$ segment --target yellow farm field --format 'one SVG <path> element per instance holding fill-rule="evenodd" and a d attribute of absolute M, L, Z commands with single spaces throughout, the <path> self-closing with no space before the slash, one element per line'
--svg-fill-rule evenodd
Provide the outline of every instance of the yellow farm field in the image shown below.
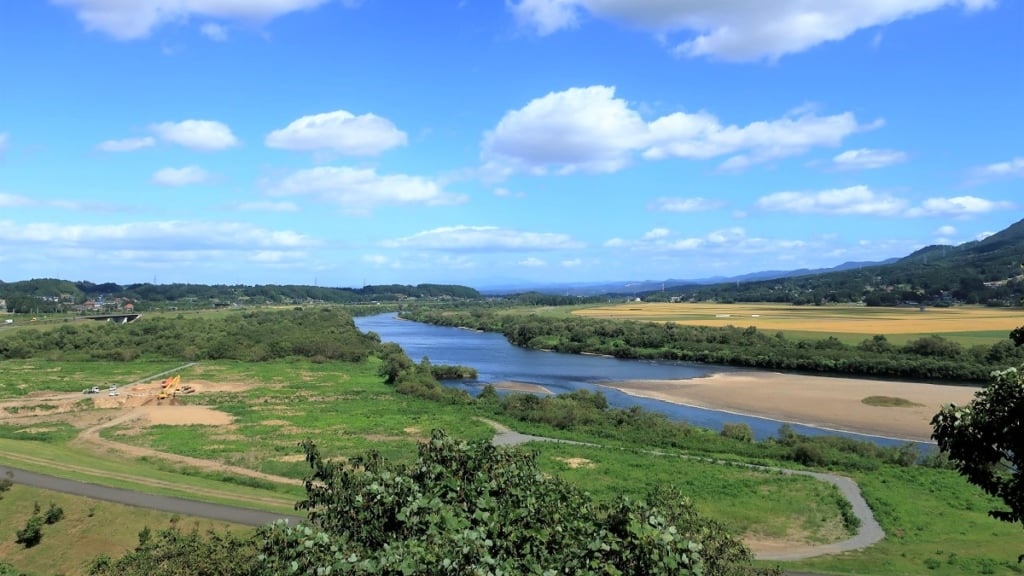
<path fill-rule="evenodd" d="M 796 306 L 780 304 L 643 303 L 626 303 L 622 304 L 576 310 L 573 314 L 595 318 L 622 319 L 675 323 L 688 325 L 756 327 L 760 330 L 777 331 L 819 332 L 823 334 L 861 334 L 865 335 L 932 334 L 991 332 L 1008 332 L 1024 323 L 1024 309 L 973 307 L 926 308 L 922 311 L 918 307 L 892 308 L 856 306 Z"/>

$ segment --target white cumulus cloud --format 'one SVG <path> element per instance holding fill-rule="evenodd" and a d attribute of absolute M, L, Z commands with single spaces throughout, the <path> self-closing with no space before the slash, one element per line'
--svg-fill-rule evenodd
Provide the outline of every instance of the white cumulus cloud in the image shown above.
<path fill-rule="evenodd" d="M 187 21 L 191 17 L 198 17 L 249 22 L 265 22 L 289 13 L 316 8 L 330 0 L 108 0 L 53 0 L 55 4 L 68 6 L 75 11 L 77 18 L 87 29 L 100 31 L 121 40 L 128 40 L 146 37 L 156 28 L 167 23 Z"/>
<path fill-rule="evenodd" d="M 841 40 L 860 30 L 887 24 L 948 7 L 962 7 L 967 13 L 995 6 L 997 0 L 830 0 L 818 2 L 799 0 L 781 0 L 763 1 L 738 0 L 512 0 L 506 3 L 519 22 L 544 35 L 579 25 L 584 15 L 622 23 L 648 31 L 665 40 L 676 54 L 688 57 L 708 57 L 732 61 L 772 59 L 803 51 L 826 42 Z"/>
<path fill-rule="evenodd" d="M 815 192 L 785 191 L 771 194 L 758 199 L 756 206 L 762 210 L 791 212 L 808 214 L 812 213 L 846 215 L 895 216 L 902 214 L 906 207 L 906 201 L 884 194 L 878 194 L 862 184 L 845 188 L 824 190 Z"/>
<path fill-rule="evenodd" d="M 534 257 L 530 257 L 525 259 L 518 262 L 519 265 L 526 267 L 536 268 L 543 267 L 547 266 L 547 261 Z"/>
<path fill-rule="evenodd" d="M 569 235 L 557 233 L 530 232 L 492 226 L 453 226 L 436 228 L 401 238 L 385 241 L 382 245 L 392 248 L 410 248 L 422 250 L 482 251 L 524 251 L 581 248 L 582 244 L 572 239 Z"/>
<path fill-rule="evenodd" d="M 1000 201 L 994 201 L 969 195 L 949 198 L 936 197 L 927 199 L 919 205 L 908 210 L 907 215 L 912 217 L 925 216 L 946 216 L 967 217 L 992 212 L 998 210 L 1004 210 L 1014 208 L 1010 202 Z"/>
<path fill-rule="evenodd" d="M 377 206 L 414 204 L 433 205 L 457 204 L 467 201 L 464 195 L 446 192 L 440 184 L 428 178 L 399 174 L 378 174 L 374 169 L 343 167 L 318 167 L 298 171 L 271 185 L 270 193 L 275 196 L 311 196 L 323 202 L 337 205 L 350 214 L 367 215 Z"/>
<path fill-rule="evenodd" d="M 191 119 L 179 122 L 165 122 L 152 125 L 151 130 L 162 140 L 192 149 L 204 151 L 211 151 L 227 149 L 238 145 L 239 141 L 226 124 L 216 121 Z"/>
<path fill-rule="evenodd" d="M 168 251 L 179 252 L 213 250 L 233 250 L 266 249 L 291 250 L 317 245 L 317 241 L 305 235 L 292 231 L 267 229 L 246 223 L 193 221 L 157 221 L 105 225 L 41 223 L 18 224 L 13 222 L 0 222 L 0 241 L 11 244 L 33 244 L 106 250 Z"/>
<path fill-rule="evenodd" d="M 116 140 L 107 140 L 97 145 L 97 150 L 108 152 L 126 152 L 133 151 L 154 146 L 157 143 L 153 137 L 146 136 L 146 137 L 120 139 Z"/>
<path fill-rule="evenodd" d="M 192 165 L 180 168 L 164 168 L 159 170 L 152 176 L 151 181 L 156 184 L 164 186 L 177 187 L 195 184 L 199 184 L 207 182 L 210 178 L 210 174 L 199 166 Z"/>
<path fill-rule="evenodd" d="M 991 164 L 975 169 L 976 176 L 986 178 L 1011 177 L 1024 177 L 1024 157 L 1016 157 L 1010 160 Z"/>
<path fill-rule="evenodd" d="M 882 119 L 862 126 L 850 112 L 821 117 L 808 107 L 797 108 L 779 119 L 753 122 L 745 126 L 724 125 L 709 112 L 686 113 L 678 112 L 647 122 L 623 99 L 615 97 L 615 87 L 597 85 L 551 93 L 533 100 L 520 109 L 507 112 L 494 129 L 485 133 L 482 144 L 485 172 L 502 175 L 518 172 L 543 173 L 553 169 L 561 173 L 580 171 L 597 172 L 614 172 L 626 166 L 637 152 L 649 160 L 669 158 L 704 159 L 732 155 L 721 167 L 731 169 L 742 168 L 753 164 L 802 154 L 815 147 L 840 145 L 849 134 L 880 127 Z"/>
<path fill-rule="evenodd" d="M 665 228 L 655 228 L 650 230 L 643 235 L 643 239 L 648 240 L 653 239 L 664 238 L 670 235 L 671 231 Z"/>
<path fill-rule="evenodd" d="M 631 153 L 644 145 L 647 139 L 647 126 L 638 113 L 630 108 L 625 100 L 614 98 L 614 87 L 593 86 L 585 88 L 571 88 L 562 92 L 553 92 L 532 101 L 522 108 L 508 112 L 493 130 L 484 135 L 483 152 L 485 160 L 508 165 L 512 170 L 540 172 L 553 165 L 565 173 L 580 170 L 595 172 L 613 172 L 622 168 L 629 162 Z"/>
<path fill-rule="evenodd" d="M 811 247 L 811 243 L 801 240 L 773 239 L 747 235 L 747 231 L 741 227 L 732 227 L 712 231 L 702 236 L 692 236 L 682 237 L 669 233 L 646 234 L 638 239 L 630 240 L 615 238 L 605 242 L 604 246 L 610 248 L 628 248 L 632 250 L 666 254 L 691 252 L 699 249 L 703 253 L 719 255 L 739 254 L 780 253 L 802 250 Z"/>
<path fill-rule="evenodd" d="M 313 151 L 318 150 L 330 150 L 353 156 L 371 156 L 379 154 L 384 151 L 407 143 L 407 135 L 396 127 L 390 120 L 370 113 L 357 116 L 345 110 L 338 110 L 333 112 L 304 116 L 290 123 L 287 127 L 272 132 L 264 139 L 267 147 L 291 150 Z"/>
<path fill-rule="evenodd" d="M 956 236 L 957 230 L 954 226 L 948 225 L 944 225 L 935 230 L 935 234 L 939 236 L 949 237 Z"/>
<path fill-rule="evenodd" d="M 724 205 L 722 202 L 709 200 L 701 197 L 688 198 L 672 197 L 660 197 L 653 201 L 649 207 L 652 211 L 669 212 L 677 212 L 682 213 L 704 211 L 716 209 Z"/>
<path fill-rule="evenodd" d="M 867 149 L 863 148 L 844 151 L 833 158 L 834 165 L 841 169 L 877 169 L 905 162 L 907 158 L 907 154 L 901 151 L 880 149 Z"/>

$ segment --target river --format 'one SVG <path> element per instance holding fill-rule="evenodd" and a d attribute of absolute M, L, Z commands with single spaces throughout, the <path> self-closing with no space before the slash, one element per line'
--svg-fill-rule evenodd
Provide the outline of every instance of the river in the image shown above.
<path fill-rule="evenodd" d="M 736 368 L 679 362 L 626 360 L 599 356 L 567 354 L 524 349 L 509 344 L 503 335 L 401 320 L 394 313 L 354 318 L 356 325 L 361 331 L 378 333 L 383 341 L 397 343 L 414 362 L 428 356 L 431 363 L 470 366 L 478 371 L 478 380 L 443 382 L 448 386 L 464 389 L 476 396 L 485 385 L 509 381 L 541 385 L 557 394 L 581 389 L 598 390 L 605 394 L 610 405 L 617 408 L 638 406 L 696 426 L 718 430 L 726 423 L 747 423 L 757 439 L 773 436 L 783 422 L 775 420 L 735 414 L 727 412 L 679 405 L 658 400 L 635 397 L 601 385 L 624 380 L 657 380 L 697 378 L 717 372 L 740 370 Z M 902 445 L 905 441 L 853 433 L 830 431 L 803 425 L 790 423 L 796 432 L 807 435 L 836 434 L 887 446 Z M 931 444 L 919 443 L 923 449 Z"/>

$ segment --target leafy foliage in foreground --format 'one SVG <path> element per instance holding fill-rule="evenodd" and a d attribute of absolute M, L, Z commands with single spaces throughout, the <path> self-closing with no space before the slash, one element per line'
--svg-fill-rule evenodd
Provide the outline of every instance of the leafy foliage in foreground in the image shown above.
<path fill-rule="evenodd" d="M 752 574 L 749 551 L 715 522 L 698 517 L 689 501 L 670 489 L 654 493 L 644 502 L 623 497 L 608 505 L 596 505 L 587 494 L 569 484 L 540 473 L 533 454 L 517 449 L 497 448 L 487 442 L 461 443 L 436 430 L 430 441 L 421 445 L 418 462 L 410 466 L 392 465 L 373 453 L 347 465 L 322 460 L 313 442 L 303 444 L 313 471 L 306 483 L 308 497 L 297 506 L 309 512 L 310 525 L 291 528 L 279 525 L 264 530 L 264 556 L 273 572 L 299 565 L 299 573 L 314 573 L 329 566 L 332 572 L 363 574 L 689 574 L 721 575 Z"/>
<path fill-rule="evenodd" d="M 312 472 L 306 481 L 307 498 L 296 507 L 308 511 L 309 522 L 294 527 L 281 522 L 261 528 L 252 539 L 164 530 L 155 539 L 145 530 L 136 549 L 119 559 L 97 558 L 90 569 L 90 576 L 167 576 L 179 574 L 267 576 L 281 574 L 425 575 L 578 574 L 741 576 L 778 573 L 753 569 L 749 551 L 714 521 L 699 517 L 688 500 L 672 489 L 657 490 L 643 501 L 622 497 L 609 504 L 595 504 L 587 494 L 569 484 L 540 473 L 533 454 L 514 448 L 496 448 L 487 442 L 461 443 L 436 430 L 429 441 L 421 445 L 418 462 L 409 466 L 390 464 L 374 452 L 345 464 L 323 460 L 312 441 L 303 443 Z"/>
<path fill-rule="evenodd" d="M 259 576 L 269 573 L 263 571 L 258 561 L 255 539 L 245 538 L 230 533 L 220 534 L 213 532 L 202 534 L 195 530 L 184 532 L 177 528 L 161 530 L 154 539 L 147 528 L 139 534 L 139 545 L 116 560 L 104 555 L 93 559 L 88 572 L 89 576 Z"/>
<path fill-rule="evenodd" d="M 991 510 L 990 515 L 999 520 L 1012 523 L 1024 523 L 1024 373 L 1021 368 L 994 372 L 990 384 L 975 394 L 975 399 L 966 406 L 946 405 L 933 419 L 934 437 L 961 474 L 988 494 L 1002 500 L 1009 510 Z"/>

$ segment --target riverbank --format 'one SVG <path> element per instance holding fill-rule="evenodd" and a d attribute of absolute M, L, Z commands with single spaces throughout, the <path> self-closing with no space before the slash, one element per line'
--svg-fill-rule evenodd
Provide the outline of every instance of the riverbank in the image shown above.
<path fill-rule="evenodd" d="M 929 442 L 932 429 L 930 420 L 943 404 L 954 403 L 959 405 L 968 403 L 979 388 L 971 387 L 847 378 L 801 375 L 756 371 L 715 373 L 707 377 L 682 380 L 631 380 L 609 383 L 604 385 L 630 395 L 661 400 L 672 403 L 802 424 L 823 428 L 893 438 Z M 885 399 L 903 399 L 890 403 L 902 405 L 886 405 Z M 876 398 L 873 403 L 865 403 L 865 398 Z"/>

